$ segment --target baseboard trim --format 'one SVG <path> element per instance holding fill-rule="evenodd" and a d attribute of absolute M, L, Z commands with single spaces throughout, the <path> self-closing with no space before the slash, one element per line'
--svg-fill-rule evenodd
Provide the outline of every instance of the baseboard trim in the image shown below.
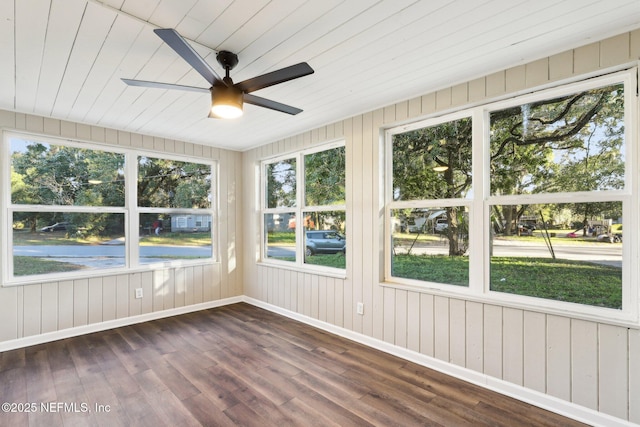
<path fill-rule="evenodd" d="M 154 312 L 92 324 L 79 326 L 61 330 L 11 340 L 0 343 L 0 352 L 31 346 L 87 334 L 116 328 L 159 319 L 203 310 L 237 303 L 245 301 L 242 296 L 238 296 L 229 298 Z"/>
<path fill-rule="evenodd" d="M 322 321 L 249 297 L 244 296 L 243 301 L 250 304 L 318 328 L 353 341 L 432 369 L 482 387 L 584 423 L 590 425 L 608 427 L 630 427 L 638 425 L 537 391 L 536 391 L 456 365 L 404 348 Z"/>

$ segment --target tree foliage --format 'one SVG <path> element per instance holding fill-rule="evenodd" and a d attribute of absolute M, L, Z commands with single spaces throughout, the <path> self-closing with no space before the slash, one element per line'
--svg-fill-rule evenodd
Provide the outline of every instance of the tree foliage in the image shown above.
<path fill-rule="evenodd" d="M 598 191 L 624 188 L 624 107 L 623 84 L 618 84 L 495 111 L 490 114 L 490 174 L 491 196 L 543 193 Z M 393 138 L 393 200 L 431 200 L 464 198 L 471 189 L 471 168 L 472 138 L 471 119 L 462 119 L 397 135 Z M 600 202 L 576 205 L 569 203 L 549 205 L 548 210 L 571 210 L 573 217 L 581 216 L 583 221 L 616 213 L 620 204 Z M 527 213 L 527 205 L 492 206 L 493 221 L 504 233 L 510 233 L 521 216 Z M 455 242 L 459 235 L 456 220 L 459 208 L 449 206 L 446 210 L 449 224 L 446 234 L 450 241 L 449 255 L 458 255 L 462 250 Z"/>
<path fill-rule="evenodd" d="M 472 179 L 471 169 L 472 147 L 472 122 L 469 117 L 397 135 L 393 138 L 393 196 L 395 200 L 456 199 L 464 198 L 471 187 Z M 461 255 L 466 252 L 467 221 L 464 217 L 464 210 L 457 206 L 450 206 L 445 209 L 448 227 L 443 231 L 449 239 L 449 255 Z"/>
<path fill-rule="evenodd" d="M 124 206 L 124 156 L 120 154 L 90 149 L 19 140 L 11 140 L 11 147 L 11 200 L 13 204 L 22 205 L 104 206 Z M 38 223 L 48 223 L 69 221 L 69 215 L 52 212 L 15 212 L 13 220 L 25 222 L 31 231 L 35 231 Z M 84 215 L 82 223 L 74 223 L 75 227 L 101 232 L 109 226 L 114 217 L 107 214 L 96 214 L 94 219 Z M 99 227 L 93 226 L 93 222 L 103 224 Z"/>
<path fill-rule="evenodd" d="M 345 180 L 346 160 L 344 147 L 336 148 L 306 155 L 304 159 L 305 165 L 305 206 L 322 206 L 345 203 Z"/>
<path fill-rule="evenodd" d="M 15 139 L 11 141 L 11 202 L 17 205 L 45 205 L 99 207 L 125 207 L 125 158 L 123 154 L 98 150 Z M 145 207 L 198 208 L 209 207 L 211 203 L 211 167 L 207 165 L 174 160 L 139 157 L 137 186 L 138 194 L 138 205 Z M 124 225 L 123 215 L 104 213 L 38 212 L 35 208 L 32 212 L 16 211 L 13 220 L 27 224 L 32 232 L 40 226 L 63 221 L 69 222 L 71 231 L 79 230 L 88 235 L 99 235 L 122 232 Z"/>
<path fill-rule="evenodd" d="M 296 191 L 297 187 L 296 182 L 296 159 L 292 158 L 272 163 L 266 165 L 266 202 L 268 208 L 289 207 L 296 207 Z"/>
<path fill-rule="evenodd" d="M 137 183 L 138 197 L 138 206 L 147 207 L 180 208 L 207 208 L 211 206 L 211 169 L 209 165 L 166 159 L 153 158 L 141 156 L 138 160 L 138 179 Z"/>

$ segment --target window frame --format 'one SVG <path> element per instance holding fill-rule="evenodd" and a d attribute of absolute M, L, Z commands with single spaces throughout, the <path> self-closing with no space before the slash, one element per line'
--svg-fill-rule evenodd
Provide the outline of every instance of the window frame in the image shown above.
<path fill-rule="evenodd" d="M 475 197 L 435 199 L 407 200 L 393 201 L 394 192 L 393 185 L 393 136 L 404 133 L 424 128 L 437 126 L 445 123 L 467 118 L 472 119 L 472 131 L 475 137 L 477 123 L 476 116 L 468 110 L 456 112 L 388 129 L 385 133 L 385 168 L 386 172 L 385 187 L 384 246 L 385 250 L 384 263 L 384 283 L 389 285 L 393 283 L 419 289 L 429 289 L 443 291 L 453 294 L 467 294 L 471 288 L 472 276 L 469 277 L 469 283 L 466 287 L 455 285 L 392 276 L 392 257 L 393 249 L 392 236 L 391 211 L 398 209 L 443 208 L 456 206 L 468 209 L 469 215 L 469 227 L 475 224 L 479 211 Z M 478 175 L 476 169 L 478 161 L 475 147 L 472 147 L 472 157 L 471 161 L 472 179 L 471 190 L 475 196 Z M 470 231 L 469 236 L 469 271 L 478 255 L 471 256 L 471 248 L 477 239 Z"/>
<path fill-rule="evenodd" d="M 89 277 L 114 275 L 144 271 L 154 267 L 201 265 L 218 262 L 218 225 L 219 169 L 217 161 L 170 153 L 163 153 L 119 147 L 97 142 L 61 138 L 17 130 L 3 129 L 0 151 L 0 163 L 4 172 L 0 176 L 0 222 L 2 226 L 0 243 L 8 255 L 0 261 L 1 274 L 0 279 L 2 287 L 8 287 L 72 279 L 80 279 Z M 125 197 L 123 206 L 31 205 L 27 204 L 13 204 L 11 198 L 11 149 L 9 141 L 12 137 L 52 145 L 73 147 L 122 154 L 124 155 Z M 13 228 L 12 219 L 15 212 L 27 212 L 35 210 L 45 212 L 103 213 L 124 214 L 125 253 L 123 266 L 91 269 L 72 272 L 51 273 L 17 276 L 13 275 Z M 137 156 L 143 156 L 208 165 L 211 169 L 211 204 L 209 208 L 146 208 L 137 206 Z M 139 217 L 141 213 L 179 213 L 211 215 L 211 257 L 194 260 L 181 259 L 142 264 L 139 259 Z"/>
<path fill-rule="evenodd" d="M 492 303 L 560 315 L 569 315 L 589 320 L 612 322 L 627 326 L 640 327 L 640 267 L 633 261 L 639 257 L 640 207 L 639 182 L 640 178 L 638 140 L 638 69 L 634 67 L 598 76 L 576 80 L 519 94 L 514 94 L 509 98 L 468 107 L 408 124 L 386 129 L 382 145 L 385 161 L 384 198 L 385 202 L 384 231 L 384 274 L 380 281 L 382 286 L 453 296 L 463 296 L 467 299 L 487 303 Z M 625 236 L 622 249 L 622 310 L 506 293 L 490 290 L 490 249 L 491 234 L 488 228 L 491 206 L 495 204 L 563 203 L 570 196 L 574 202 L 622 201 Z M 498 110 L 618 83 L 624 84 L 625 168 L 624 189 L 593 191 L 497 196 L 491 195 L 490 178 L 490 113 Z M 472 117 L 472 168 L 473 178 L 471 199 L 435 199 L 427 203 L 410 201 L 393 202 L 393 175 L 392 142 L 393 135 L 454 120 L 461 117 Z M 433 206 L 461 205 L 463 200 L 470 210 L 469 230 L 469 266 L 470 272 L 469 287 L 464 287 L 395 277 L 391 275 L 392 249 L 390 215 L 391 209 Z"/>
<path fill-rule="evenodd" d="M 259 199 L 260 215 L 260 256 L 256 262 L 301 271 L 313 271 L 323 274 L 338 277 L 346 277 L 347 266 L 343 269 L 316 265 L 305 262 L 305 245 L 304 226 L 298 226 L 296 221 L 295 237 L 296 241 L 295 252 L 295 261 L 285 261 L 267 257 L 265 217 L 270 214 L 294 214 L 296 219 L 303 218 L 303 212 L 320 212 L 343 211 L 348 219 L 347 203 L 330 205 L 306 206 L 305 187 L 305 156 L 307 155 L 339 148 L 346 148 L 346 143 L 343 139 L 320 144 L 306 149 L 279 155 L 261 160 L 259 165 L 260 183 Z M 296 159 L 296 204 L 292 207 L 283 207 L 267 208 L 267 165 L 289 159 Z M 350 238 L 346 235 L 347 252 L 350 245 Z M 348 197 L 345 187 L 345 199 Z M 345 166 L 345 180 L 347 170 Z M 349 224 L 347 219 L 344 224 Z"/>

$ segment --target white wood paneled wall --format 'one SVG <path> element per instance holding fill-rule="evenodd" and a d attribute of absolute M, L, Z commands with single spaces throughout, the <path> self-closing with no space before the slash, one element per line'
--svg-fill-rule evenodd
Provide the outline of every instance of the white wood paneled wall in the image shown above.
<path fill-rule="evenodd" d="M 497 378 L 625 420 L 640 424 L 640 330 L 490 304 L 381 286 L 383 247 L 380 240 L 383 202 L 380 192 L 382 171 L 379 149 L 381 128 L 434 113 L 486 101 L 550 83 L 572 78 L 623 64 L 634 64 L 640 57 L 640 34 L 639 30 L 521 65 L 335 123 L 246 152 L 243 161 L 244 174 L 245 238 L 245 295 L 270 304 Z M 273 155 L 293 151 L 337 138 L 345 138 L 347 150 L 347 225 L 351 245 L 347 254 L 347 279 L 341 279 L 279 268 L 255 262 L 259 255 L 259 189 L 255 174 L 260 160 Z M 355 315 L 355 303 L 365 302 L 364 316 Z"/>
<path fill-rule="evenodd" d="M 104 322 L 238 296 L 243 294 L 241 247 L 242 242 L 241 207 L 237 189 L 241 188 L 242 153 L 183 142 L 119 131 L 8 111 L 0 110 L 0 129 L 20 130 L 48 136 L 68 138 L 88 143 L 97 142 L 119 147 L 138 148 L 163 154 L 178 154 L 219 161 L 219 262 L 203 265 L 170 268 L 116 275 L 100 275 L 87 279 L 55 281 L 22 286 L 0 287 L 0 342 Z M 134 299 L 134 288 L 143 288 L 143 299 Z M 2 257 L 8 256 L 2 247 Z"/>

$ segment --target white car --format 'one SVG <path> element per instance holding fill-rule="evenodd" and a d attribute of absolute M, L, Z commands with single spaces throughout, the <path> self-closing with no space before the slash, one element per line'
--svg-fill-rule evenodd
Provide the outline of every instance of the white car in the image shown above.
<path fill-rule="evenodd" d="M 444 218 L 440 218 L 438 219 L 437 219 L 434 225 L 434 231 L 437 232 L 441 232 L 445 231 L 448 227 L 448 223 L 446 219 Z"/>

